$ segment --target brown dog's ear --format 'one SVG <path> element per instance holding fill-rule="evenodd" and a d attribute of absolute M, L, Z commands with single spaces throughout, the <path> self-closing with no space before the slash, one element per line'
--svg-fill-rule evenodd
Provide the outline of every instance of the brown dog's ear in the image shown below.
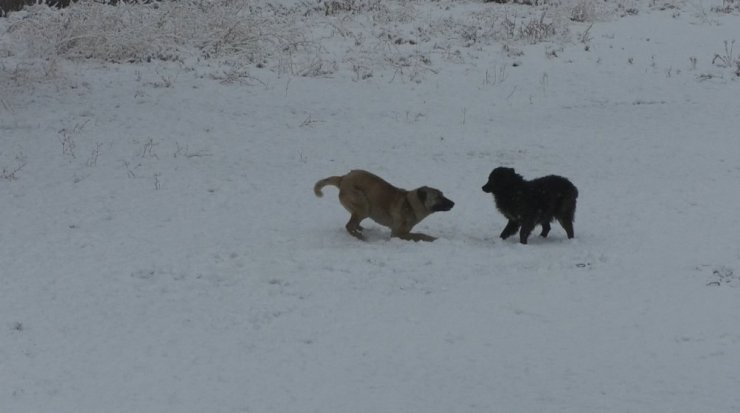
<path fill-rule="evenodd" d="M 427 194 L 426 190 L 423 186 L 422 188 L 419 188 L 415 191 L 417 192 L 417 196 L 422 204 L 426 202 Z"/>

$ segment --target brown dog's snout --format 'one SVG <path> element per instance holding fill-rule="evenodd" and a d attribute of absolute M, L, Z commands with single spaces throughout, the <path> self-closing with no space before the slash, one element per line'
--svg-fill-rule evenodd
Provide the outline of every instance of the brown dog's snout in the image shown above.
<path fill-rule="evenodd" d="M 454 202 L 451 200 L 447 198 L 442 198 L 439 203 L 436 204 L 433 210 L 436 212 L 441 211 L 447 211 L 451 210 L 454 206 Z"/>
<path fill-rule="evenodd" d="M 486 183 L 482 188 L 482 191 L 488 193 L 489 193 L 493 190 L 490 187 L 490 183 Z"/>

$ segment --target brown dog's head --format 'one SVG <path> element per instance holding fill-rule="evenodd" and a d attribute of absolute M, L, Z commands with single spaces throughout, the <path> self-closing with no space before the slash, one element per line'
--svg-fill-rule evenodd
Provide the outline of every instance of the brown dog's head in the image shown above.
<path fill-rule="evenodd" d="M 424 186 L 417 189 L 416 192 L 420 202 L 424 205 L 425 209 L 431 212 L 448 211 L 452 209 L 454 205 L 453 201 L 445 197 L 442 192 L 434 188 Z"/>
<path fill-rule="evenodd" d="M 490 174 L 487 183 L 482 188 L 483 191 L 487 193 L 495 193 L 502 188 L 508 187 L 522 183 L 523 179 L 521 175 L 517 174 L 513 168 L 501 167 L 496 167 Z"/>

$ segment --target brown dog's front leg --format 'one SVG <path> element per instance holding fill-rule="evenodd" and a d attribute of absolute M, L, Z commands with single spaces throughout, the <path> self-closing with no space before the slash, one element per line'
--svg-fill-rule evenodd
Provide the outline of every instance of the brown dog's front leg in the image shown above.
<path fill-rule="evenodd" d="M 426 234 L 420 233 L 413 233 L 407 232 L 409 233 L 392 233 L 390 237 L 397 237 L 404 240 L 408 240 L 417 242 L 420 241 L 432 242 L 438 238 Z"/>

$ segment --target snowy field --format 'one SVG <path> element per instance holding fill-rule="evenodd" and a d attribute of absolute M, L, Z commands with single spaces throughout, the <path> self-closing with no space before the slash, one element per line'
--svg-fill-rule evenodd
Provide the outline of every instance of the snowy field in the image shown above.
<path fill-rule="evenodd" d="M 542 1 L 536 6 L 443 0 L 246 3 L 223 1 L 220 17 L 209 20 L 192 13 L 199 2 L 190 0 L 173 5 L 111 7 L 85 2 L 62 12 L 38 7 L 0 19 L 0 389 L 2 413 L 159 412 L 351 413 L 552 412 L 740 412 L 740 42 L 740 5 L 732 1 Z M 368 242 L 356 241 L 343 229 L 348 217 L 330 186 L 320 200 L 311 191 L 317 179 L 366 168 L 402 188 L 435 186 L 457 203 L 451 211 L 432 215 L 414 229 L 439 237 L 433 244 L 389 239 L 389 230 L 366 220 Z M 569 177 L 580 191 L 573 241 L 556 223 L 548 240 L 533 235 L 528 246 L 497 238 L 506 222 L 482 188 L 492 167 L 511 166 L 528 179 L 553 173 Z M 132 26 L 102 25 L 109 14 Z"/>

